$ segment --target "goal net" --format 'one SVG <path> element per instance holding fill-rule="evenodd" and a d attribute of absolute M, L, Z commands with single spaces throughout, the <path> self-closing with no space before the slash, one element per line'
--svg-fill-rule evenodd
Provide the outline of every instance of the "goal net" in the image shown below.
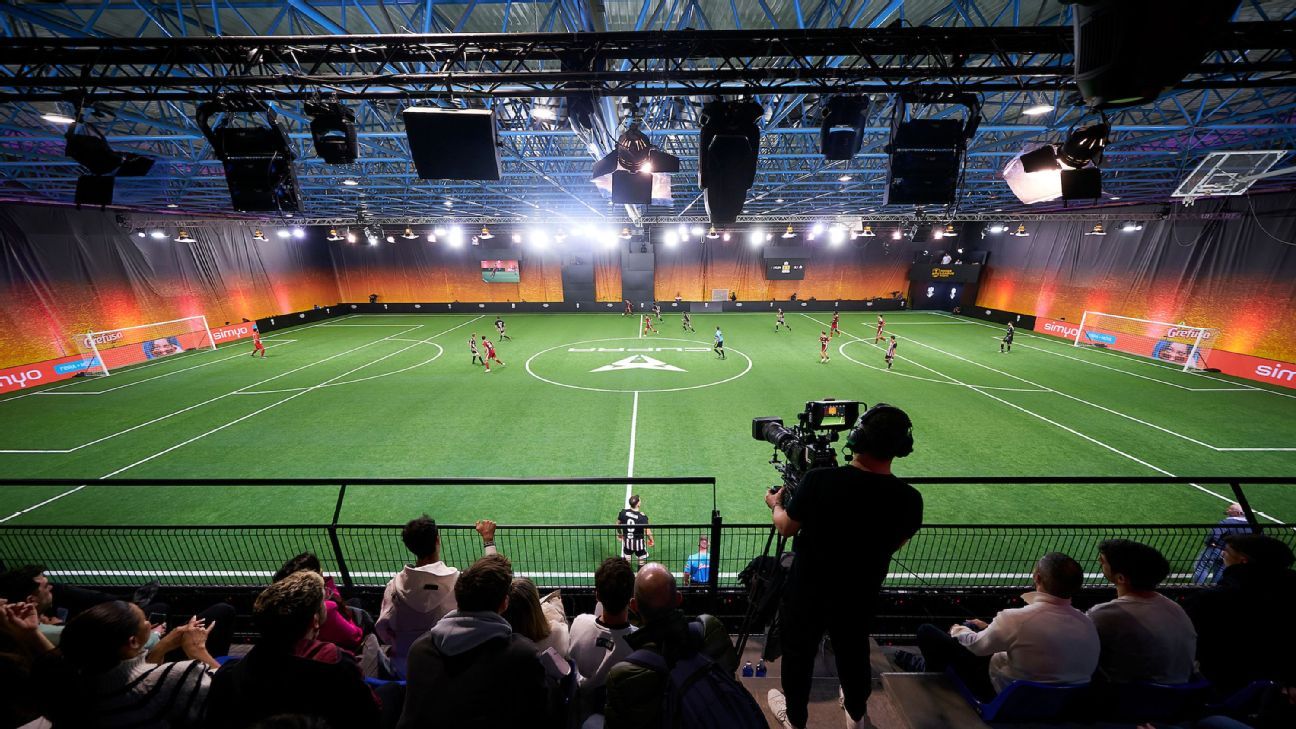
<path fill-rule="evenodd" d="M 1209 367 L 1209 356 L 1220 334 L 1218 329 L 1127 317 L 1098 312 L 1086 311 L 1083 315 L 1073 345 L 1096 347 L 1142 356 L 1180 367 L 1185 371 L 1200 371 Z"/>
<path fill-rule="evenodd" d="M 103 331 L 93 331 L 75 337 L 75 344 L 89 362 L 84 371 L 88 375 L 106 376 L 118 368 L 200 349 L 215 349 L 215 344 L 204 315 Z"/>

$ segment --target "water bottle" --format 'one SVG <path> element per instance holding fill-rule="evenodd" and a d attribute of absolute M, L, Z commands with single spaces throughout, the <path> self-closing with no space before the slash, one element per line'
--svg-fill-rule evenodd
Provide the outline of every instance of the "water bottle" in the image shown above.
<path fill-rule="evenodd" d="M 758 663 L 755 669 L 755 677 L 765 677 L 767 674 L 767 668 L 762 658 Z"/>
<path fill-rule="evenodd" d="M 742 677 L 753 677 L 753 668 L 751 662 L 747 660 L 744 664 L 742 668 Z"/>

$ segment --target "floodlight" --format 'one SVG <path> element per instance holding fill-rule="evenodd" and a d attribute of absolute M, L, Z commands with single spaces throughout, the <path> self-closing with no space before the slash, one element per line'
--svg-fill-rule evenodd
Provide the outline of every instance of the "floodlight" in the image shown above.
<path fill-rule="evenodd" d="M 387 235 L 385 239 L 387 243 L 393 243 L 395 242 L 395 238 L 391 235 Z"/>
<path fill-rule="evenodd" d="M 359 182 L 353 179 L 348 178 L 343 180 L 341 184 L 345 186 L 355 186 L 359 185 Z"/>
<path fill-rule="evenodd" d="M 1036 116 L 1048 113 L 1054 109 L 1053 105 L 1045 104 L 1038 104 L 1027 108 L 1021 113 L 1028 116 Z"/>
<path fill-rule="evenodd" d="M 268 241 L 268 238 L 266 237 L 261 229 L 256 229 L 252 238 L 254 240 L 263 242 Z"/>
<path fill-rule="evenodd" d="M 701 237 L 704 233 L 703 227 L 698 226 L 691 226 L 690 232 L 693 237 Z"/>
<path fill-rule="evenodd" d="M 332 242 L 336 242 L 344 240 L 342 236 L 338 234 L 337 230 L 333 228 L 329 230 L 329 234 L 325 240 Z"/>
<path fill-rule="evenodd" d="M 1105 236 L 1106 232 L 1102 223 L 1095 223 L 1091 231 L 1084 234 L 1087 236 Z"/>
<path fill-rule="evenodd" d="M 784 239 L 788 239 L 795 238 L 796 234 L 792 225 L 789 224 L 784 233 L 780 236 Z"/>
<path fill-rule="evenodd" d="M 287 238 L 291 237 L 292 233 L 287 229 L 280 229 L 276 231 L 277 237 L 282 238 Z"/>
<path fill-rule="evenodd" d="M 1011 234 L 1015 237 L 1027 237 L 1031 234 L 1027 233 L 1024 223 L 1018 225 L 1016 231 Z"/>
<path fill-rule="evenodd" d="M 193 243 L 198 242 L 183 229 L 179 229 L 177 237 L 173 240 L 178 243 Z"/>
<path fill-rule="evenodd" d="M 715 227 L 711 226 L 709 230 L 706 234 L 706 238 L 711 239 L 716 239 L 720 237 L 720 236 Z"/>
<path fill-rule="evenodd" d="M 753 247 L 758 247 L 765 239 L 765 233 L 763 229 L 755 228 L 749 232 L 749 241 Z"/>
<path fill-rule="evenodd" d="M 903 234 L 902 229 L 898 228 L 892 231 L 891 236 L 892 240 L 901 240 Z"/>
<path fill-rule="evenodd" d="M 151 238 L 157 240 L 161 240 L 167 237 L 166 236 L 165 232 L 161 230 L 155 230 L 150 233 Z"/>
<path fill-rule="evenodd" d="M 861 235 L 863 237 L 868 238 L 877 237 L 870 225 L 865 225 L 862 230 Z"/>
<path fill-rule="evenodd" d="M 61 125 L 72 125 L 76 123 L 76 119 L 68 116 L 56 113 L 47 113 L 40 115 L 42 119 L 51 123 Z"/>
<path fill-rule="evenodd" d="M 519 233 L 512 233 L 511 239 L 514 244 L 520 244 L 522 241 L 522 235 Z"/>
<path fill-rule="evenodd" d="M 543 249 L 547 247 L 550 241 L 549 234 L 543 230 L 536 229 L 529 232 L 529 240 L 532 246 L 538 249 Z"/>
<path fill-rule="evenodd" d="M 677 233 L 673 231 L 667 230 L 663 236 L 663 241 L 666 246 L 670 248 L 673 248 L 677 246 L 679 242 L 679 237 Z"/>
<path fill-rule="evenodd" d="M 722 240 L 723 242 L 727 242 L 731 240 L 731 236 L 730 232 L 726 231 L 722 234 Z"/>
<path fill-rule="evenodd" d="M 835 246 L 839 245 L 845 241 L 846 235 L 846 231 L 844 227 L 839 225 L 834 225 L 828 229 L 829 243 Z"/>
<path fill-rule="evenodd" d="M 447 233 L 446 229 L 442 226 L 437 226 L 439 227 L 434 228 L 433 232 L 436 236 L 441 237 L 446 235 Z"/>
<path fill-rule="evenodd" d="M 671 200 L 670 189 L 670 173 L 679 172 L 679 159 L 657 148 L 641 130 L 637 121 L 632 120 L 624 133 L 620 137 L 614 150 L 594 164 L 591 178 L 598 187 L 609 195 L 612 202 L 623 204 L 669 204 Z"/>
<path fill-rule="evenodd" d="M 142 230 L 136 232 L 136 236 L 142 238 L 146 237 L 146 233 Z"/>
<path fill-rule="evenodd" d="M 414 233 L 410 227 L 408 227 L 403 231 L 402 237 L 408 240 L 412 240 L 418 237 L 418 235 Z"/>
<path fill-rule="evenodd" d="M 353 164 L 358 156 L 358 145 L 355 124 L 355 115 L 351 109 L 336 102 L 307 102 L 304 107 L 305 113 L 311 117 L 310 128 L 316 152 L 327 164 Z"/>
<path fill-rule="evenodd" d="M 1109 138 L 1110 128 L 1108 124 L 1104 122 L 1076 130 L 1071 133 L 1058 152 L 1058 161 L 1062 164 L 1073 169 L 1079 169 L 1089 164 L 1097 165 L 1101 164 L 1104 151 Z"/>
<path fill-rule="evenodd" d="M 434 243 L 438 240 L 435 234 L 431 232 L 426 234 L 426 241 L 429 243 Z"/>
<path fill-rule="evenodd" d="M 825 224 L 821 222 L 817 222 L 812 225 L 811 232 L 816 235 L 821 235 L 825 230 Z"/>
<path fill-rule="evenodd" d="M 345 237 L 348 243 L 355 243 L 357 239 L 356 240 L 356 235 L 351 231 L 349 229 Z"/>
<path fill-rule="evenodd" d="M 1133 221 L 1127 221 L 1122 226 L 1122 232 L 1135 232 L 1143 229 L 1143 225 L 1141 223 L 1137 223 Z"/>
<path fill-rule="evenodd" d="M 953 237 L 957 235 L 957 231 L 952 223 L 947 223 L 945 227 L 943 232 L 946 237 Z"/>

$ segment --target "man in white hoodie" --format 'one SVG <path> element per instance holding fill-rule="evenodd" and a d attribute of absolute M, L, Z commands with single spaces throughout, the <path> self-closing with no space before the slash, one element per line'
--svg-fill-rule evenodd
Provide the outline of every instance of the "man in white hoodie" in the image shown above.
<path fill-rule="evenodd" d="M 409 650 L 414 641 L 428 632 L 444 615 L 457 607 L 454 588 L 460 572 L 457 568 L 447 565 L 441 560 L 439 530 L 434 520 L 425 514 L 407 523 L 402 532 L 402 542 L 416 557 L 415 565 L 406 567 L 387 584 L 375 630 L 380 640 L 391 647 L 390 657 L 393 670 L 399 678 L 405 678 Z M 494 543 L 495 523 L 489 520 L 477 521 L 476 528 L 482 538 L 485 556 L 498 553 Z"/>

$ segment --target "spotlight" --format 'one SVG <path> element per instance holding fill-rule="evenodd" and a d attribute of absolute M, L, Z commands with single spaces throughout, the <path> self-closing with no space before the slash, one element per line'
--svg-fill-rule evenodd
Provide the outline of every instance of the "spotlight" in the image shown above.
<path fill-rule="evenodd" d="M 1106 232 L 1102 223 L 1095 223 L 1091 231 L 1084 234 L 1087 236 L 1105 236 Z"/>
<path fill-rule="evenodd" d="M 76 119 L 68 116 L 56 113 L 47 113 L 41 115 L 41 118 L 46 121 L 54 124 L 63 125 L 73 125 L 76 123 Z"/>
<path fill-rule="evenodd" d="M 140 238 L 142 238 L 146 237 L 146 233 L 142 230 L 136 232 L 136 236 Z"/>
<path fill-rule="evenodd" d="M 557 120 L 558 115 L 556 110 L 548 106 L 537 105 L 532 107 L 530 113 L 533 118 L 542 121 L 551 122 Z"/>
<path fill-rule="evenodd" d="M 694 237 L 701 237 L 704 233 L 703 227 L 697 226 L 693 226 L 690 230 L 691 235 Z"/>
<path fill-rule="evenodd" d="M 785 231 L 780 237 L 784 239 L 788 239 L 795 238 L 796 234 L 792 225 L 788 225 Z"/>
<path fill-rule="evenodd" d="M 851 181 L 852 177 L 851 175 L 842 175 L 838 177 L 838 181 L 843 183 Z"/>
<path fill-rule="evenodd" d="M 446 236 L 447 232 L 445 228 L 441 226 L 437 226 L 439 227 L 434 228 L 433 232 L 437 237 L 441 237 Z"/>
<path fill-rule="evenodd" d="M 851 160 L 859 151 L 864 139 L 869 103 L 866 97 L 856 96 L 836 96 L 831 98 L 827 102 L 821 127 L 821 152 L 827 160 Z"/>
<path fill-rule="evenodd" d="M 251 239 L 264 242 L 269 240 L 264 234 L 262 230 L 256 229 Z"/>
<path fill-rule="evenodd" d="M 391 235 L 387 235 L 385 239 L 387 243 L 393 243 L 395 242 L 395 238 Z"/>
<path fill-rule="evenodd" d="M 426 241 L 429 243 L 434 243 L 437 241 L 437 237 L 434 233 L 430 232 L 426 234 Z"/>
<path fill-rule="evenodd" d="M 93 175 L 143 176 L 150 170 L 155 160 L 151 158 L 131 153 L 120 153 L 112 150 L 102 133 L 91 124 L 83 124 L 82 129 L 87 133 L 77 133 L 75 127 L 69 129 L 66 135 L 65 155 L 84 166 Z"/>
<path fill-rule="evenodd" d="M 277 237 L 282 238 L 288 238 L 292 236 L 292 232 L 287 229 L 280 229 L 276 231 Z"/>
<path fill-rule="evenodd" d="M 1029 107 L 1022 111 L 1022 114 L 1029 116 L 1037 116 L 1045 114 L 1053 110 L 1054 106 L 1047 104 L 1037 104 Z"/>
<path fill-rule="evenodd" d="M 286 132 L 279 123 L 275 112 L 262 102 L 246 94 L 232 94 L 198 105 L 195 121 L 211 145 L 216 158 L 222 161 L 233 208 L 239 211 L 273 211 L 281 213 L 295 211 L 300 208 L 300 195 L 293 164 L 296 155 Z M 216 127 L 211 126 L 212 118 L 218 119 Z M 249 123 L 249 117 L 256 119 L 260 123 Z"/>
<path fill-rule="evenodd" d="M 358 156 L 358 145 L 355 126 L 355 115 L 351 109 L 336 102 L 307 102 L 304 107 L 306 114 L 311 117 L 310 128 L 317 155 L 328 164 L 353 164 Z"/>
<path fill-rule="evenodd" d="M 375 228 L 365 227 L 363 231 L 367 242 L 370 246 L 375 246 L 378 244 L 381 231 Z"/>
<path fill-rule="evenodd" d="M 632 233 L 628 227 L 623 227 L 623 228 L 619 236 L 622 240 L 630 240 L 632 237 Z"/>
<path fill-rule="evenodd" d="M 1143 225 L 1141 223 L 1137 223 L 1133 221 L 1127 221 L 1122 226 L 1122 232 L 1135 232 L 1143 229 Z"/>
<path fill-rule="evenodd" d="M 179 207 L 178 204 L 172 203 L 170 203 L 165 206 L 170 209 L 174 209 Z"/>
<path fill-rule="evenodd" d="M 678 228 L 678 233 L 679 239 L 686 242 L 689 238 L 689 230 L 688 226 L 684 224 L 680 224 Z"/>
<path fill-rule="evenodd" d="M 453 200 L 446 199 L 443 203 L 444 207 L 451 208 L 455 205 L 454 204 Z"/>
<path fill-rule="evenodd" d="M 762 106 L 750 100 L 732 101 L 715 100 L 704 105 L 701 111 L 701 125 L 699 143 L 699 185 L 704 191 L 705 205 L 712 223 L 732 224 L 742 212 L 746 194 L 754 182 L 760 141 L 760 132 L 757 122 L 763 114 Z"/>
<path fill-rule="evenodd" d="M 305 236 L 305 230 L 299 227 L 294 227 L 291 231 L 292 237 L 299 239 L 303 239 Z"/>
<path fill-rule="evenodd" d="M 418 237 L 418 235 L 414 233 L 410 227 L 407 227 L 402 234 L 402 238 L 409 240 L 412 240 Z"/>
<path fill-rule="evenodd" d="M 479 239 L 484 240 L 489 240 L 495 237 L 491 232 L 487 226 L 483 225 L 480 234 L 478 235 Z"/>
<path fill-rule="evenodd" d="M 593 164 L 591 178 L 598 187 L 609 195 L 612 202 L 622 204 L 669 204 L 671 200 L 670 188 L 671 182 L 670 173 L 679 172 L 679 159 L 661 150 L 653 144 L 640 129 L 638 121 L 632 119 L 627 129 L 618 140 L 615 150 Z"/>
<path fill-rule="evenodd" d="M 832 246 L 839 246 L 846 240 L 846 231 L 844 227 L 839 225 L 835 225 L 829 228 L 828 233 L 829 241 Z"/>
<path fill-rule="evenodd" d="M 706 238 L 713 240 L 719 238 L 720 236 L 715 227 L 711 226 L 709 230 L 706 234 Z"/>
<path fill-rule="evenodd" d="M 359 185 L 359 182 L 353 179 L 348 179 L 343 180 L 341 184 L 345 186 L 355 186 Z"/>
<path fill-rule="evenodd" d="M 892 232 L 891 236 L 892 240 L 897 240 L 897 241 L 902 239 L 903 234 L 901 229 L 897 228 Z"/>
<path fill-rule="evenodd" d="M 817 236 L 822 234 L 825 230 L 825 224 L 821 222 L 817 222 L 812 225 L 811 233 Z"/>
<path fill-rule="evenodd" d="M 1079 169 L 1089 164 L 1100 165 L 1110 133 L 1110 126 L 1105 122 L 1076 130 L 1071 133 L 1058 152 L 1058 161 L 1062 164 L 1074 169 Z"/>
<path fill-rule="evenodd" d="M 877 237 L 870 225 L 865 225 L 861 233 L 862 237 L 868 238 Z"/>
<path fill-rule="evenodd" d="M 1027 237 L 1030 235 L 1026 230 L 1024 224 L 1019 224 L 1015 232 L 1011 233 L 1015 237 Z"/>
<path fill-rule="evenodd" d="M 538 249 L 546 249 L 550 241 L 549 234 L 543 230 L 536 229 L 529 232 L 529 241 L 532 246 Z"/>
<path fill-rule="evenodd" d="M 511 239 L 514 244 L 520 244 L 522 241 L 522 235 L 519 233 L 513 233 Z"/>
<path fill-rule="evenodd" d="M 348 243 L 355 243 L 357 239 L 353 231 L 348 230 L 345 237 Z"/>
<path fill-rule="evenodd" d="M 976 95 L 968 93 L 905 92 L 899 95 L 893 109 L 891 124 L 891 139 L 885 150 L 889 156 L 887 186 L 884 195 L 884 204 L 922 205 L 948 205 L 954 202 L 964 154 L 980 123 L 981 102 Z M 967 109 L 966 121 L 949 118 L 905 119 L 908 104 L 960 105 Z"/>
<path fill-rule="evenodd" d="M 765 239 L 765 233 L 763 229 L 755 228 L 750 231 L 749 236 L 749 243 L 754 247 L 759 247 Z"/>
<path fill-rule="evenodd" d="M 1007 226 L 999 223 L 991 224 L 987 229 L 989 233 L 994 234 L 1002 234 L 1008 230 Z"/>
<path fill-rule="evenodd" d="M 339 235 L 336 229 L 332 228 L 329 230 L 329 234 L 326 238 L 327 241 L 334 242 L 342 241 L 343 237 Z"/>
<path fill-rule="evenodd" d="M 933 240 L 941 240 L 944 236 L 944 231 L 939 227 L 933 227 L 932 232 L 932 236 Z"/>
<path fill-rule="evenodd" d="M 188 234 L 184 229 L 179 229 L 177 237 L 173 240 L 178 243 L 194 243 L 198 242 Z"/>
<path fill-rule="evenodd" d="M 161 230 L 155 230 L 150 233 L 150 237 L 156 240 L 161 240 L 166 238 L 165 232 Z"/>
<path fill-rule="evenodd" d="M 722 234 L 722 242 L 728 242 L 731 240 L 731 236 L 730 232 L 726 231 Z"/>
<path fill-rule="evenodd" d="M 944 229 L 944 236 L 949 237 L 953 237 L 957 235 L 957 231 L 952 223 L 947 223 Z"/>
<path fill-rule="evenodd" d="M 618 235 L 610 230 L 600 230 L 597 234 L 598 241 L 601 247 L 607 250 L 615 248 L 618 240 Z"/>
<path fill-rule="evenodd" d="M 663 234 L 663 241 L 667 248 L 675 248 L 679 242 L 679 237 L 676 232 L 668 230 Z"/>

